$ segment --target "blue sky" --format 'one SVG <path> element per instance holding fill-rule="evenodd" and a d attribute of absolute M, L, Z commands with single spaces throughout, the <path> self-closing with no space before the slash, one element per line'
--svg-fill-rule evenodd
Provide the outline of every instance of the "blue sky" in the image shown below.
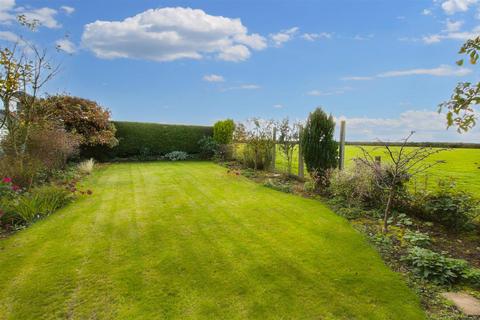
<path fill-rule="evenodd" d="M 348 140 L 398 139 L 410 130 L 417 130 L 416 140 L 480 142 L 479 128 L 461 136 L 451 129 L 446 132 L 442 116 L 436 113 L 438 104 L 449 97 L 457 81 L 478 81 L 479 69 L 475 66 L 457 67 L 454 62 L 459 58 L 457 52 L 464 40 L 480 33 L 480 1 L 473 0 L 331 1 L 198 1 L 103 0 L 95 1 L 67 0 L 29 1 L 0 0 L 0 41 L 6 46 L 17 34 L 47 48 L 60 44 L 66 53 L 52 53 L 62 66 L 62 72 L 49 84 L 48 93 L 64 92 L 94 100 L 109 108 L 116 120 L 143 121 L 168 123 L 209 124 L 226 117 L 240 121 L 253 117 L 302 120 L 318 105 L 337 117 L 347 119 Z M 34 33 L 25 32 L 13 23 L 13 17 L 20 13 L 39 20 L 43 25 Z"/>

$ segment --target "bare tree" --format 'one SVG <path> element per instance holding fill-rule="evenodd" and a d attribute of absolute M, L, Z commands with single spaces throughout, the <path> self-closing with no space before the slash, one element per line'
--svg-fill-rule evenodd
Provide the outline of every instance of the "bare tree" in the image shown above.
<path fill-rule="evenodd" d="M 398 148 L 393 148 L 387 143 L 381 141 L 383 146 L 375 148 L 371 151 L 369 151 L 363 147 L 358 147 L 362 150 L 363 156 L 355 160 L 371 169 L 373 173 L 375 182 L 378 187 L 386 193 L 386 201 L 383 220 L 383 231 L 388 232 L 388 220 L 391 213 L 392 205 L 405 183 L 413 177 L 444 161 L 440 160 L 425 162 L 429 157 L 447 149 L 441 148 L 422 147 L 408 148 L 408 143 L 415 131 L 412 131 L 407 137 L 403 139 L 401 144 Z M 387 159 L 385 166 L 381 166 L 372 153 L 382 148 Z"/>

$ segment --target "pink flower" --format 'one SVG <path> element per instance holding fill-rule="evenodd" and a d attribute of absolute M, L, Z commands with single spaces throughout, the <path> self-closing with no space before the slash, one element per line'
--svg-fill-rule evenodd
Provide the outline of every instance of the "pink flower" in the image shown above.
<path fill-rule="evenodd" d="M 13 191 L 19 191 L 20 189 L 21 188 L 17 185 L 13 185 L 12 188 Z"/>
<path fill-rule="evenodd" d="M 4 177 L 2 180 L 3 183 L 11 183 L 12 181 L 12 179 L 8 177 Z"/>

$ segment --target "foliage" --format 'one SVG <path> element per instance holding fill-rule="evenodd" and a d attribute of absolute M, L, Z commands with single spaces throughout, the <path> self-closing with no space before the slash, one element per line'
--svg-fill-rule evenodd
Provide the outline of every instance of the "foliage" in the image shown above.
<path fill-rule="evenodd" d="M 473 278 L 474 274 L 465 260 L 449 258 L 443 255 L 425 248 L 415 246 L 408 250 L 408 254 L 403 258 L 411 265 L 413 273 L 421 278 L 440 285 L 453 284 Z"/>
<path fill-rule="evenodd" d="M 32 134 L 27 143 L 28 153 L 31 157 L 40 161 L 46 170 L 63 169 L 67 162 L 67 160 L 78 154 L 81 139 L 79 135 L 71 132 L 66 131 L 63 127 L 51 124 L 48 124 L 43 126 L 36 126 L 32 128 Z"/>
<path fill-rule="evenodd" d="M 402 238 L 406 241 L 411 245 L 413 246 L 424 247 L 429 245 L 431 241 L 430 237 L 428 234 L 420 232 L 421 231 L 415 231 L 407 230 Z"/>
<path fill-rule="evenodd" d="M 95 162 L 93 158 L 90 158 L 90 159 L 80 162 L 77 166 L 78 171 L 82 174 L 90 174 L 93 170 Z"/>
<path fill-rule="evenodd" d="M 148 156 L 161 156 L 176 150 L 182 150 L 190 154 L 197 154 L 202 152 L 198 141 L 205 136 L 212 136 L 212 127 L 180 125 L 171 125 L 151 123 L 125 122 L 121 122 L 115 121 L 116 132 L 116 136 L 119 141 L 118 146 L 111 148 L 100 146 L 82 149 L 82 156 L 88 158 L 92 157 L 98 160 L 107 160 L 117 158 L 137 157 L 141 154 L 143 150 L 148 150 Z"/>
<path fill-rule="evenodd" d="M 299 124 L 290 124 L 289 120 L 290 119 L 286 118 L 277 124 L 279 135 L 278 141 L 280 150 L 284 156 L 287 161 L 287 170 L 288 174 L 292 174 L 292 169 L 293 153 L 296 147 L 296 144 L 299 138 Z"/>
<path fill-rule="evenodd" d="M 272 166 L 273 154 L 275 143 L 273 140 L 273 121 L 267 121 L 255 118 L 251 118 L 247 123 L 245 134 L 246 144 L 243 150 L 243 161 L 245 165 L 256 170 L 268 169 Z"/>
<path fill-rule="evenodd" d="M 475 126 L 477 117 L 474 109 L 480 104 L 480 82 L 475 83 L 467 82 L 459 82 L 455 88 L 450 100 L 444 102 L 439 105 L 439 112 L 446 108 L 447 112 L 447 127 L 456 126 L 458 132 L 465 132 Z M 480 36 L 475 37 L 475 38 L 467 40 L 460 49 L 459 54 L 464 54 L 468 56 L 470 64 L 476 64 L 479 56 L 478 52 L 480 49 Z M 464 59 L 457 60 L 457 65 L 463 65 Z"/>
<path fill-rule="evenodd" d="M 279 191 L 287 193 L 291 193 L 292 192 L 292 188 L 291 184 L 279 182 L 275 181 L 271 179 L 268 179 L 263 185 L 266 187 Z"/>
<path fill-rule="evenodd" d="M 354 166 L 345 170 L 336 170 L 332 173 L 328 189 L 331 196 L 341 199 L 347 206 L 373 207 L 378 206 L 379 202 L 384 198 L 384 192 L 376 186 L 373 173 L 369 167 L 357 161 Z"/>
<path fill-rule="evenodd" d="M 188 159 L 188 155 L 186 152 L 182 151 L 172 151 L 164 156 L 165 158 L 166 159 L 172 161 L 177 161 L 186 160 Z"/>
<path fill-rule="evenodd" d="M 405 193 L 405 184 L 411 177 L 424 172 L 442 161 L 426 162 L 429 157 L 444 150 L 445 149 L 435 149 L 427 147 L 421 147 L 413 149 L 407 149 L 407 143 L 414 133 L 413 131 L 403 140 L 403 144 L 398 149 L 394 149 L 388 144 L 384 144 L 384 152 L 388 160 L 387 165 L 383 166 L 377 160 L 366 148 L 359 147 L 363 153 L 363 157 L 357 158 L 356 161 L 367 167 L 372 171 L 374 178 L 377 187 L 385 191 L 386 195 L 386 200 L 384 212 L 384 218 L 383 229 L 386 233 L 388 229 L 388 223 L 392 208 L 400 196 Z"/>
<path fill-rule="evenodd" d="M 43 100 L 41 104 L 41 111 L 46 114 L 49 118 L 59 122 L 64 126 L 67 131 L 76 134 L 80 136 L 82 146 L 89 146 L 104 145 L 110 147 L 117 145 L 118 141 L 115 137 L 116 127 L 110 120 L 111 115 L 109 110 L 103 108 L 93 101 L 87 99 L 65 95 L 56 95 Z"/>
<path fill-rule="evenodd" d="M 304 186 L 304 191 L 309 192 L 314 192 L 315 190 L 315 183 L 312 181 L 309 180 L 305 182 L 303 188 Z"/>
<path fill-rule="evenodd" d="M 30 223 L 37 219 L 50 214 L 70 202 L 73 198 L 73 194 L 68 190 L 62 187 L 50 185 L 44 185 L 46 186 L 37 187 L 15 198 L 8 203 L 5 204 L 9 211 L 15 212 L 21 219 L 24 223 Z"/>
<path fill-rule="evenodd" d="M 310 174 L 320 186 L 324 187 L 328 186 L 327 176 L 330 169 L 336 168 L 338 164 L 338 144 L 334 139 L 335 122 L 332 115 L 328 116 L 321 108 L 318 108 L 310 114 L 301 135 L 300 139 L 307 170 Z"/>
<path fill-rule="evenodd" d="M 439 190 L 431 192 L 419 192 L 413 195 L 412 207 L 411 209 L 412 213 L 426 220 L 437 222 L 454 231 L 459 231 L 467 229 L 471 226 L 480 213 L 480 200 L 476 198 L 470 193 L 456 188 L 454 183 L 443 181 L 439 183 Z"/>
<path fill-rule="evenodd" d="M 205 136 L 200 139 L 198 143 L 200 148 L 200 157 L 203 159 L 212 159 L 219 152 L 220 146 L 218 143 L 213 137 L 209 136 Z"/>
<path fill-rule="evenodd" d="M 58 155 L 52 154 L 52 148 L 56 147 L 56 143 L 66 146 L 65 141 L 66 135 L 51 124 L 47 118 L 41 116 L 39 111 L 40 101 L 39 95 L 43 90 L 44 86 L 55 76 L 59 68 L 48 58 L 46 49 L 40 49 L 35 45 L 23 39 L 19 38 L 10 48 L 0 48 L 0 98 L 3 105 L 2 116 L 0 127 L 6 131 L 6 136 L 2 141 L 2 150 L 5 156 L 0 165 L 3 174 L 7 173 L 25 186 L 30 186 L 33 182 L 34 177 L 42 170 L 58 166 L 58 160 L 64 156 L 65 149 L 59 150 Z M 35 150 L 40 141 L 49 147 L 39 159 L 39 153 Z M 23 25 L 31 28 L 35 26 L 24 17 L 19 21 Z M 47 132 L 55 138 L 48 142 L 44 136 Z"/>
<path fill-rule="evenodd" d="M 233 120 L 231 119 L 227 119 L 225 120 L 216 122 L 213 127 L 213 138 L 218 144 L 223 145 L 229 144 L 232 142 L 234 130 L 235 130 L 235 124 Z"/>

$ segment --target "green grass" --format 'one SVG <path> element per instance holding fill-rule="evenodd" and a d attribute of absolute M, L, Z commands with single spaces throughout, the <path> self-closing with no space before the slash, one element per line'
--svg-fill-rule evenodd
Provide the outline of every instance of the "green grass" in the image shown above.
<path fill-rule="evenodd" d="M 207 162 L 185 162 L 181 163 L 131 163 L 111 165 L 96 171 L 85 184 L 95 192 L 92 196 L 83 198 L 25 230 L 0 241 L 0 319 L 276 319 L 423 319 L 424 315 L 415 296 L 404 283 L 400 275 L 389 270 L 375 251 L 347 221 L 333 213 L 319 202 L 271 190 L 241 177 L 227 174 L 226 169 Z"/>
<path fill-rule="evenodd" d="M 426 181 L 430 187 L 434 187 L 442 179 L 454 179 L 458 187 L 464 189 L 468 190 L 480 196 L 480 149 L 467 149 L 457 148 L 441 152 L 432 156 L 429 161 L 443 160 L 446 162 L 437 165 L 429 169 L 426 175 L 422 175 L 416 179 L 418 184 L 424 185 L 426 176 L 428 180 Z M 361 155 L 361 150 L 355 146 L 346 146 L 346 167 L 353 165 L 352 159 Z M 277 148 L 277 157 L 276 166 L 279 171 L 287 171 L 286 159 Z M 293 173 L 298 173 L 298 152 L 294 152 Z M 376 149 L 373 154 L 382 156 L 385 162 L 387 158 L 382 149 Z M 369 146 L 365 149 L 372 151 L 375 147 Z"/>

